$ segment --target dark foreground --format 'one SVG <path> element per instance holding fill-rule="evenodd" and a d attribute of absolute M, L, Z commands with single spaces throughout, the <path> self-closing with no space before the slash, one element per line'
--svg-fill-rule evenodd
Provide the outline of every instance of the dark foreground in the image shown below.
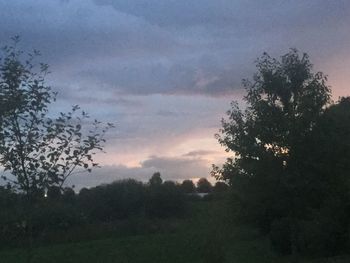
<path fill-rule="evenodd" d="M 107 262 L 129 263 L 138 262 L 183 263 L 220 262 L 251 263 L 257 262 L 261 263 L 280 262 L 284 263 L 293 262 L 291 258 L 277 255 L 272 251 L 267 237 L 262 236 L 255 230 L 249 227 L 231 225 L 229 212 L 225 216 L 218 216 L 225 207 L 221 204 L 214 202 L 196 202 L 189 217 L 170 221 L 168 230 L 156 231 L 152 233 L 140 235 L 118 236 L 85 241 L 38 246 L 33 251 L 33 262 Z M 16 248 L 18 249 L 7 249 L 0 251 L 1 263 L 26 262 L 26 249 Z M 346 256 L 334 258 L 317 258 L 309 259 L 301 258 L 299 262 L 349 262 L 350 258 Z M 165 224 L 158 222 L 154 224 Z"/>

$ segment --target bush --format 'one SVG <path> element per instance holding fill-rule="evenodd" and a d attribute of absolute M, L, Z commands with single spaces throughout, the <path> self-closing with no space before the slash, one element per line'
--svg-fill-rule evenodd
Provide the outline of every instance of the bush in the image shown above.
<path fill-rule="evenodd" d="M 157 186 L 149 187 L 147 192 L 146 211 L 147 215 L 154 217 L 163 217 L 179 216 L 183 214 L 185 210 L 185 197 L 181 190 L 175 183 L 169 182 L 165 182 L 164 184 Z"/>
<path fill-rule="evenodd" d="M 104 185 L 93 188 L 89 190 L 82 190 L 79 195 L 79 204 L 84 214 L 92 221 L 111 221 L 119 219 L 124 219 L 140 213 L 144 210 L 145 188 L 143 184 L 134 180 L 121 180 L 108 185 Z"/>
<path fill-rule="evenodd" d="M 312 219 L 301 221 L 298 242 L 298 249 L 304 254 L 312 256 L 333 256 L 340 253 L 345 252 L 349 241 L 349 226 L 348 217 L 344 208 L 338 206 L 332 202 L 328 202 L 320 211 L 314 211 Z"/>
<path fill-rule="evenodd" d="M 291 234 L 290 221 L 286 218 L 280 218 L 282 219 L 277 219 L 273 221 L 271 225 L 270 238 L 271 245 L 276 251 L 282 255 L 287 255 L 291 254 Z"/>

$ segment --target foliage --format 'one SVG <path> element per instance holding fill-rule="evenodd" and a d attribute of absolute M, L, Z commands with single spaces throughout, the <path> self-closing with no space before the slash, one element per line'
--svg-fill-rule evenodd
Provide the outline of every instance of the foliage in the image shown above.
<path fill-rule="evenodd" d="M 350 159 L 350 98 L 341 98 L 339 102 L 328 108 L 320 118 L 316 124 L 312 132 L 305 140 L 297 157 L 300 161 L 303 170 L 307 176 L 298 178 L 300 190 L 304 193 L 298 205 L 304 210 L 306 215 L 300 224 L 300 239 L 302 243 L 299 245 L 300 249 L 310 254 L 318 254 L 333 255 L 339 253 L 348 249 L 349 243 L 349 234 L 350 200 L 349 191 L 350 185 L 349 176 L 350 164 L 348 160 Z"/>
<path fill-rule="evenodd" d="M 162 218 L 178 216 L 183 214 L 185 210 L 185 199 L 183 194 L 180 188 L 175 183 L 170 181 L 165 181 L 162 185 L 158 185 L 157 187 L 152 186 L 147 189 L 146 204 L 146 214 L 152 217 L 158 217 Z"/>
<path fill-rule="evenodd" d="M 35 61 L 39 54 L 37 50 L 25 57 L 22 51 L 17 49 L 18 38 L 14 38 L 14 44 L 3 49 L 4 53 L 0 66 L 0 163 L 4 170 L 9 172 L 11 176 L 6 174 L 2 176 L 12 187 L 32 197 L 43 194 L 43 191 L 53 186 L 62 187 L 67 179 L 78 167 L 89 171 L 98 164 L 93 161 L 93 155 L 98 151 L 102 150 L 105 132 L 113 125 L 108 124 L 104 127 L 96 119 L 92 124 L 90 131 L 83 127 L 89 116 L 77 106 L 73 106 L 70 112 L 60 113 L 55 117 L 49 113 L 49 107 L 55 100 L 56 94 L 45 83 L 45 78 L 48 73 L 48 65 L 40 63 L 36 66 Z"/>
<path fill-rule="evenodd" d="M 197 192 L 202 193 L 210 193 L 212 190 L 212 186 L 210 182 L 205 178 L 200 178 L 197 183 Z"/>
<path fill-rule="evenodd" d="M 190 194 L 190 193 L 194 193 L 196 189 L 195 190 L 195 186 L 192 180 L 184 180 L 181 185 L 180 187 L 183 193 Z"/>
<path fill-rule="evenodd" d="M 152 186 L 158 186 L 162 184 L 163 180 L 162 180 L 160 172 L 155 172 L 152 176 L 149 181 L 149 185 Z"/>
<path fill-rule="evenodd" d="M 185 263 L 220 262 L 261 263 L 281 262 L 290 263 L 294 261 L 290 258 L 274 254 L 271 250 L 268 240 L 252 229 L 246 226 L 233 226 L 223 219 L 227 213 L 227 209 L 222 202 L 195 202 L 191 210 L 191 214 L 184 220 L 179 218 L 175 221 L 180 227 L 174 232 L 135 235 L 131 236 L 110 236 L 106 233 L 95 240 L 82 240 L 78 242 L 66 242 L 59 244 L 48 244 L 34 249 L 33 262 L 141 262 L 160 262 L 164 263 L 181 262 Z M 25 254 L 23 249 L 7 249 L 0 251 L 1 262 L 5 263 L 16 262 L 25 262 Z M 332 258 L 301 259 L 301 262 L 308 263 L 330 262 L 339 263 L 349 262 L 349 256 Z M 69 230 L 64 232 L 65 236 L 73 234 Z M 100 234 L 100 228 L 93 224 L 92 229 L 98 228 Z M 222 241 L 216 240 L 215 233 Z M 171 221 L 167 219 L 165 223 Z"/>
<path fill-rule="evenodd" d="M 216 182 L 213 188 L 213 192 L 216 193 L 223 193 L 227 191 L 228 191 L 229 187 L 225 182 L 219 182 L 221 181 L 217 182 Z"/>
<path fill-rule="evenodd" d="M 165 218 L 170 222 L 172 218 L 177 218 L 184 215 L 189 201 L 185 197 L 179 186 L 170 180 L 156 187 L 130 179 L 114 182 L 110 184 L 102 185 L 90 189 L 82 188 L 78 195 L 70 188 L 61 189 L 55 186 L 48 189 L 46 197 L 41 196 L 30 206 L 31 226 L 31 233 L 33 240 L 51 241 L 51 239 L 66 240 L 57 234 L 77 228 L 87 228 L 91 227 L 105 229 L 100 226 L 110 226 L 110 232 L 133 232 L 140 233 L 156 231 L 155 223 L 158 219 Z M 7 246 L 22 246 L 23 233 L 29 228 L 25 220 L 27 210 L 22 210 L 28 205 L 26 195 L 22 193 L 17 193 L 2 187 L 0 191 L 0 203 L 3 208 L 0 212 L 0 247 Z"/>
<path fill-rule="evenodd" d="M 257 177 L 263 167 L 272 171 L 278 169 L 273 173 L 282 172 L 287 165 L 290 157 L 294 154 L 295 149 L 300 144 L 300 140 L 309 134 L 316 121 L 330 101 L 330 91 L 326 83 L 326 77 L 320 72 L 315 74 L 310 71 L 312 67 L 306 54 L 300 55 L 295 49 L 283 56 L 281 61 L 271 58 L 266 52 L 257 62 L 258 73 L 254 75 L 254 81 L 243 80 L 243 85 L 248 93 L 243 99 L 248 103 L 246 108 L 243 112 L 238 106 L 238 102 L 232 102 L 232 108 L 228 113 L 229 120 L 222 120 L 221 136 L 217 135 L 219 142 L 229 151 L 235 152 L 234 158 L 227 161 L 222 170 L 214 170 L 214 175 L 221 179 L 232 181 L 237 177 Z"/>
<path fill-rule="evenodd" d="M 280 254 L 283 255 L 287 255 L 291 253 L 291 234 L 290 223 L 288 218 L 278 218 L 280 219 L 276 219 L 271 223 L 271 227 L 270 238 L 272 247 Z"/>
<path fill-rule="evenodd" d="M 236 102 L 232 103 L 227 120 L 222 121 L 221 135 L 217 135 L 219 142 L 234 154 L 221 168 L 215 166 L 212 173 L 217 179 L 225 180 L 231 185 L 240 218 L 256 225 L 266 233 L 270 233 L 272 245 L 282 253 L 333 254 L 338 253 L 347 246 L 349 235 L 349 183 L 348 179 L 350 139 L 350 106 L 349 99 L 344 98 L 337 104 L 331 105 L 330 90 L 326 83 L 327 78 L 321 72 L 313 73 L 311 64 L 307 55 L 292 49 L 279 61 L 265 54 L 257 61 L 258 71 L 252 81 L 243 80 L 247 93 L 244 99 L 248 106 L 242 111 Z M 327 225 L 331 225 L 327 231 L 322 230 Z M 313 228 L 304 227 L 313 223 Z"/>
<path fill-rule="evenodd" d="M 121 219 L 129 218 L 134 215 L 141 214 L 144 208 L 145 192 L 145 188 L 142 183 L 130 179 L 128 180 L 117 181 L 111 184 L 98 186 L 89 190 L 81 190 L 79 196 L 78 201 L 83 213 L 84 213 L 91 222 L 98 221 L 106 222 Z"/>

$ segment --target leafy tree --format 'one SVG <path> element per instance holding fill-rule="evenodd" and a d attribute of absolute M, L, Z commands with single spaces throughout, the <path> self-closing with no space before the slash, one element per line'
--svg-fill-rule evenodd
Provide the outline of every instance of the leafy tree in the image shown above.
<path fill-rule="evenodd" d="M 183 214 L 185 210 L 185 201 L 183 193 L 180 189 L 173 181 L 167 181 L 162 184 L 157 184 L 156 187 L 152 186 L 147 188 L 146 208 L 146 212 L 148 216 L 154 217 L 158 217 L 163 218 L 170 217 L 179 216 Z"/>
<path fill-rule="evenodd" d="M 89 117 L 85 112 L 80 110 L 79 106 L 73 106 L 71 112 L 61 113 L 56 117 L 49 113 L 49 107 L 55 100 L 56 94 L 45 83 L 45 76 L 49 73 L 47 64 L 35 64 L 35 60 L 40 53 L 36 51 L 25 58 L 22 51 L 17 49 L 18 38 L 16 37 L 12 46 L 5 47 L 0 66 L 0 164 L 11 176 L 5 174 L 1 176 L 14 188 L 25 193 L 28 197 L 33 198 L 52 186 L 62 187 L 69 176 L 78 168 L 88 170 L 99 165 L 93 161 L 93 155 L 102 150 L 105 132 L 113 125 L 109 124 L 104 126 L 96 120 L 92 123 L 91 127 L 82 128 Z"/>
<path fill-rule="evenodd" d="M 183 193 L 189 194 L 190 193 L 194 193 L 195 191 L 195 186 L 192 180 L 184 180 L 181 185 L 180 187 Z"/>
<path fill-rule="evenodd" d="M 158 186 L 162 184 L 163 180 L 162 180 L 160 172 L 155 172 L 152 176 L 149 181 L 149 185 L 152 186 Z"/>
<path fill-rule="evenodd" d="M 202 193 L 210 193 L 212 189 L 212 186 L 210 182 L 205 178 L 200 178 L 197 183 L 197 192 Z"/>
<path fill-rule="evenodd" d="M 350 185 L 349 173 L 350 167 L 350 97 L 345 98 L 341 98 L 339 102 L 326 109 L 324 113 L 317 122 L 309 136 L 305 139 L 300 150 L 295 158 L 299 161 L 301 167 L 302 165 L 303 175 L 298 180 L 298 187 L 303 194 L 299 203 L 306 215 L 300 223 L 300 236 L 299 240 L 303 240 L 303 244 L 298 245 L 302 251 L 309 254 L 323 255 L 330 256 L 344 251 L 349 241 L 350 195 L 349 197 Z"/>
<path fill-rule="evenodd" d="M 139 214 L 144 210 L 145 190 L 143 184 L 131 179 L 116 181 L 110 184 L 102 185 L 86 190 L 82 189 L 79 195 L 80 203 L 82 209 L 91 221 L 103 221 L 105 222 L 128 218 L 134 215 Z"/>
<path fill-rule="evenodd" d="M 302 54 L 293 49 L 279 60 L 272 58 L 265 53 L 257 61 L 257 72 L 254 76 L 253 81 L 243 79 L 243 85 L 247 93 L 243 100 L 247 103 L 245 110 L 240 109 L 237 102 L 232 102 L 231 108 L 228 112 L 228 120 L 222 119 L 221 135 L 217 135 L 218 140 L 226 149 L 234 154 L 233 158 L 229 158 L 222 168 L 214 167 L 212 174 L 218 179 L 222 179 L 228 181 L 241 205 L 242 216 L 256 223 L 265 231 L 270 231 L 271 224 L 276 219 L 286 217 L 290 228 L 291 252 L 295 253 L 296 235 L 296 218 L 302 217 L 306 212 L 302 203 L 300 188 L 301 179 L 304 175 L 302 169 L 300 152 L 305 139 L 312 131 L 326 107 L 330 102 L 330 90 L 326 83 L 327 78 L 321 72 L 313 73 L 311 64 L 307 54 Z"/>
<path fill-rule="evenodd" d="M 163 183 L 164 186 L 174 187 L 178 187 L 178 184 L 176 182 L 169 180 L 165 181 Z"/>
<path fill-rule="evenodd" d="M 3 56 L 0 60 L 0 164 L 5 172 L 2 177 L 12 189 L 22 193 L 26 196 L 25 209 L 25 226 L 28 239 L 28 255 L 27 262 L 31 261 L 33 218 L 35 212 L 33 208 L 44 195 L 45 191 L 55 187 L 62 188 L 67 179 L 78 168 L 89 171 L 98 165 L 93 159 L 93 155 L 102 150 L 106 131 L 111 128 L 111 124 L 104 125 L 96 120 L 88 127 L 83 128 L 83 124 L 88 122 L 89 116 L 76 105 L 67 113 L 60 112 L 56 117 L 49 113 L 50 104 L 55 101 L 56 95 L 45 83 L 45 78 L 49 72 L 48 65 L 41 63 L 36 64 L 36 58 L 40 55 L 37 50 L 26 56 L 17 47 L 19 38 L 15 36 L 13 45 L 3 48 Z"/>

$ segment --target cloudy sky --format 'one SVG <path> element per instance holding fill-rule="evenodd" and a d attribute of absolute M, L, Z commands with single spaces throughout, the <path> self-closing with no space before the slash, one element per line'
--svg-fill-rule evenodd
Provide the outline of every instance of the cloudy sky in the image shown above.
<path fill-rule="evenodd" d="M 11 36 L 21 35 L 21 44 L 26 50 L 37 49 L 42 53 L 41 59 L 49 64 L 52 72 L 47 81 L 59 94 L 57 107 L 64 108 L 69 105 L 78 104 L 96 118 L 115 123 L 117 127 L 109 134 L 106 152 L 97 158 L 103 167 L 92 174 L 80 175 L 71 179 L 78 187 L 89 186 L 129 177 L 146 180 L 156 171 L 160 171 L 164 179 L 180 180 L 208 176 L 212 163 L 221 164 L 227 155 L 214 139 L 214 135 L 220 127 L 220 120 L 228 109 L 231 100 L 240 100 L 243 94 L 240 79 L 250 77 L 255 71 L 254 60 L 265 51 L 276 57 L 285 54 L 291 46 L 309 54 L 316 70 L 320 70 L 329 75 L 329 83 L 333 89 L 333 99 L 350 94 L 350 87 L 346 86 L 350 79 L 350 0 L 297 0 L 289 1 L 275 0 L 257 1 L 234 0 L 55 0 L 0 0 L 0 44 L 6 44 Z"/>

